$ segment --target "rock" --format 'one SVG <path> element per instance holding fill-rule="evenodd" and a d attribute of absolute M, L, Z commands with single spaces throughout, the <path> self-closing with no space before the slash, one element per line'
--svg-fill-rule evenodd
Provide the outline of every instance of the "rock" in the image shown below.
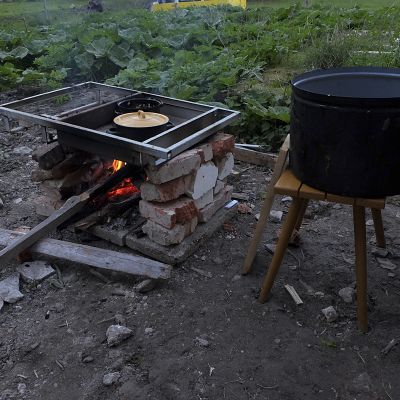
<path fill-rule="evenodd" d="M 18 392 L 22 397 L 25 394 L 26 390 L 26 384 L 24 383 L 19 383 L 17 387 Z"/>
<path fill-rule="evenodd" d="M 19 281 L 20 273 L 14 273 L 4 280 L 0 281 L 0 298 L 5 302 L 10 303 L 14 303 L 19 300 L 23 298 L 24 295 L 19 291 Z"/>
<path fill-rule="evenodd" d="M 281 339 L 277 338 L 275 340 L 274 338 L 274 343 L 279 345 L 281 343 Z"/>
<path fill-rule="evenodd" d="M 232 279 L 233 282 L 238 281 L 242 279 L 242 276 L 238 274 L 236 275 L 234 275 Z"/>
<path fill-rule="evenodd" d="M 17 267 L 17 270 L 21 275 L 22 280 L 26 282 L 31 283 L 39 282 L 52 275 L 55 271 L 50 264 L 44 261 L 33 261 L 31 262 L 27 262 Z"/>
<path fill-rule="evenodd" d="M 132 330 L 124 326 L 120 325 L 111 325 L 107 330 L 106 334 L 108 346 L 110 347 L 119 345 L 119 344 L 127 339 L 131 336 L 132 336 L 133 332 Z"/>
<path fill-rule="evenodd" d="M 22 198 L 17 198 L 13 200 L 13 203 L 15 204 L 19 204 L 24 200 Z"/>
<path fill-rule="evenodd" d="M 365 372 L 353 379 L 351 386 L 352 391 L 359 393 L 366 393 L 370 392 L 372 387 L 371 384 L 371 379 L 369 375 Z"/>
<path fill-rule="evenodd" d="M 374 220 L 370 219 L 366 221 L 366 226 L 373 226 L 373 221 Z"/>
<path fill-rule="evenodd" d="M 146 293 L 154 289 L 157 284 L 157 280 L 153 279 L 146 279 L 142 281 L 135 286 L 135 290 L 140 293 Z"/>
<path fill-rule="evenodd" d="M 195 340 L 196 343 L 202 347 L 209 347 L 209 341 L 205 339 L 200 337 L 196 337 Z"/>
<path fill-rule="evenodd" d="M 292 201 L 292 197 L 288 196 L 286 196 L 282 198 L 281 201 L 281 202 L 286 203 L 286 202 L 290 202 Z"/>
<path fill-rule="evenodd" d="M 242 214 L 251 214 L 252 212 L 252 210 L 247 203 L 240 203 L 238 206 L 238 212 Z"/>
<path fill-rule="evenodd" d="M 281 222 L 283 216 L 283 212 L 282 211 L 272 210 L 270 212 L 270 218 L 271 222 L 277 223 Z"/>
<path fill-rule="evenodd" d="M 338 317 L 338 315 L 334 307 L 332 306 L 330 306 L 321 310 L 328 322 L 334 322 Z"/>
<path fill-rule="evenodd" d="M 394 270 L 398 267 L 395 264 L 388 260 L 383 258 L 378 257 L 376 258 L 378 262 L 380 267 L 389 270 Z"/>
<path fill-rule="evenodd" d="M 149 335 L 153 333 L 154 331 L 154 329 L 150 327 L 146 327 L 148 328 L 145 328 L 144 333 L 145 331 L 145 334 Z"/>
<path fill-rule="evenodd" d="M 17 155 L 29 155 L 31 154 L 33 150 L 30 148 L 26 146 L 20 146 L 15 148 L 14 148 L 12 152 Z"/>
<path fill-rule="evenodd" d="M 223 263 L 223 259 L 219 256 L 216 256 L 214 259 L 214 263 L 218 265 L 221 265 Z"/>
<path fill-rule="evenodd" d="M 4 305 L 4 302 L 1 298 L 0 301 L 0 312 L 1 310 L 2 309 Z"/>
<path fill-rule="evenodd" d="M 335 203 L 332 207 L 332 208 L 337 210 L 342 209 L 342 205 L 337 203 Z"/>
<path fill-rule="evenodd" d="M 86 356 L 82 358 L 82 362 L 85 363 L 89 363 L 94 361 L 94 358 L 91 356 Z"/>
<path fill-rule="evenodd" d="M 351 287 L 346 287 L 339 290 L 338 294 L 342 299 L 345 303 L 352 303 L 354 300 L 355 294 L 355 290 Z"/>
<path fill-rule="evenodd" d="M 121 375 L 119 372 L 112 372 L 114 373 L 109 373 L 104 375 L 103 378 L 103 384 L 106 386 L 110 386 L 118 382 L 119 379 Z"/>

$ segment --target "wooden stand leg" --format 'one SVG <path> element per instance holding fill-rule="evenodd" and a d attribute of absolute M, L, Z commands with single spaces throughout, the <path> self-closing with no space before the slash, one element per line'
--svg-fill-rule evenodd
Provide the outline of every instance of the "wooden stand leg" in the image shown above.
<path fill-rule="evenodd" d="M 371 209 L 374 225 L 376 238 L 376 242 L 378 247 L 386 248 L 386 242 L 385 238 L 383 225 L 381 211 L 380 209 Z"/>
<path fill-rule="evenodd" d="M 368 328 L 367 303 L 367 273 L 366 240 L 365 213 L 365 207 L 355 205 L 353 208 L 354 230 L 355 249 L 356 269 L 357 293 L 357 310 L 358 326 L 361 331 L 366 332 Z"/>
<path fill-rule="evenodd" d="M 307 208 L 309 203 L 309 199 L 304 199 L 303 205 L 299 213 L 299 215 L 295 225 L 295 230 L 299 231 L 301 227 L 305 212 Z"/>
<path fill-rule="evenodd" d="M 288 135 L 279 153 L 275 166 L 271 180 L 267 188 L 266 196 L 261 209 L 260 217 L 254 232 L 253 237 L 248 248 L 246 257 L 242 269 L 242 274 L 246 274 L 250 272 L 257 250 L 258 245 L 267 223 L 272 205 L 275 197 L 274 188 L 275 185 L 282 173 L 285 167 L 289 146 L 289 135 Z"/>
<path fill-rule="evenodd" d="M 276 276 L 282 261 L 292 233 L 300 212 L 307 199 L 294 198 L 285 221 L 272 259 L 262 285 L 259 301 L 263 303 L 266 301 L 274 282 Z"/>

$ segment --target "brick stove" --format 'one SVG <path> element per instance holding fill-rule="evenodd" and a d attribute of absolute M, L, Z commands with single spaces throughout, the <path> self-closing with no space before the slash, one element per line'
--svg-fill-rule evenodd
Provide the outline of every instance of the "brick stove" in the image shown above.
<path fill-rule="evenodd" d="M 42 195 L 35 200 L 38 214 L 47 216 L 59 208 L 69 196 L 77 195 L 112 173 L 112 164 L 119 160 L 120 165 L 130 164 L 139 166 L 142 172 L 142 183 L 137 175 L 130 180 L 122 197 L 108 195 L 109 203 L 72 221 L 69 225 L 76 230 L 84 230 L 121 246 L 126 246 L 161 261 L 173 264 L 183 261 L 235 211 L 235 207 L 224 208 L 231 198 L 232 188 L 227 182 L 234 165 L 233 150 L 235 137 L 218 131 L 239 116 L 237 112 L 153 95 L 150 95 L 164 102 L 163 110 L 169 115 L 172 125 L 164 132 L 143 142 L 121 138 L 111 133 L 109 121 L 112 117 L 116 102 L 122 98 L 138 95 L 143 96 L 141 92 L 92 83 L 80 85 L 83 89 L 106 90 L 118 96 L 100 100 L 97 92 L 96 101 L 52 116 L 18 110 L 20 106 L 31 105 L 32 101 L 26 99 L 0 107 L 0 115 L 6 116 L 8 125 L 13 121 L 33 122 L 45 127 L 45 134 L 48 140 L 50 130 L 55 130 L 57 140 L 36 149 L 33 157 L 38 163 L 38 169 L 32 172 L 32 179 L 39 182 Z M 69 90 L 63 88 L 57 95 L 77 91 L 75 87 Z M 44 94 L 32 98 L 41 100 L 54 97 Z"/>

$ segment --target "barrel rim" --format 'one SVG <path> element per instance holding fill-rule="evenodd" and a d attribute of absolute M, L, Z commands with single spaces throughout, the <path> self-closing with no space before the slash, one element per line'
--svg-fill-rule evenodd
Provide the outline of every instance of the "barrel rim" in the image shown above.
<path fill-rule="evenodd" d="M 318 69 L 306 72 L 296 76 L 291 80 L 292 91 L 298 96 L 305 99 L 318 102 L 339 105 L 347 105 L 369 107 L 385 107 L 389 106 L 394 107 L 400 107 L 400 92 L 398 97 L 368 97 L 346 96 L 337 96 L 313 92 L 299 87 L 302 82 L 318 79 L 322 79 L 327 76 L 331 77 L 343 75 L 359 74 L 378 75 L 385 77 L 398 77 L 400 80 L 400 68 L 374 67 L 369 67 L 349 67 L 325 69 Z"/>

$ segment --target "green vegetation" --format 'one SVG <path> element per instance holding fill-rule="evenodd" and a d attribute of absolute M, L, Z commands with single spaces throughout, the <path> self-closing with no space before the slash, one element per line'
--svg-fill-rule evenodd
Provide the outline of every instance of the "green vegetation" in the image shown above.
<path fill-rule="evenodd" d="M 116 11 L 93 15 L 69 10 L 64 13 L 72 18 L 51 19 L 51 24 L 24 25 L 0 30 L 0 90 L 6 90 L 24 85 L 34 86 L 42 90 L 59 86 L 64 83 L 88 80 L 102 81 L 194 101 L 220 104 L 242 111 L 242 120 L 233 128 L 240 140 L 263 144 L 273 149 L 277 147 L 288 130 L 290 93 L 289 81 L 294 74 L 310 68 L 324 68 L 345 65 L 371 65 L 400 66 L 400 48 L 396 38 L 400 37 L 400 7 L 383 8 L 373 11 L 357 7 L 347 8 L 328 7 L 311 2 L 312 6 L 304 7 L 303 2 L 284 8 L 250 8 L 246 10 L 227 8 L 200 8 L 162 13 L 151 13 L 145 10 Z"/>

